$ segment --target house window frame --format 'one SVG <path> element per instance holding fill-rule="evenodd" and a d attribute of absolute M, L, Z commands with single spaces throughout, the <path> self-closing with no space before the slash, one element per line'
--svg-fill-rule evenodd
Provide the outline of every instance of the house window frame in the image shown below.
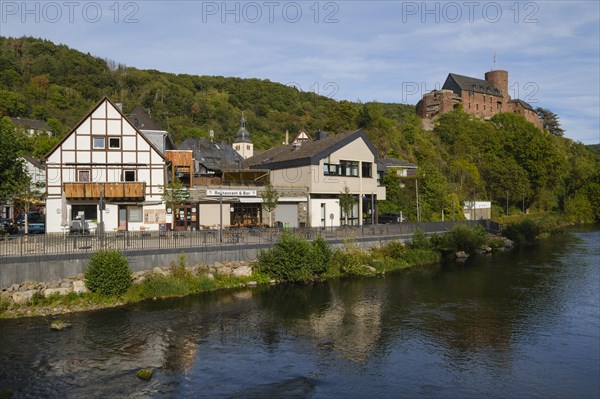
<path fill-rule="evenodd" d="M 91 181 L 91 170 L 89 169 L 78 169 L 77 172 L 77 182 L 86 183 L 92 182 Z M 83 173 L 87 172 L 87 180 L 81 178 L 82 174 L 83 171 Z"/>
<path fill-rule="evenodd" d="M 108 149 L 111 150 L 117 150 L 121 149 L 121 144 L 122 142 L 121 137 L 117 136 L 108 136 Z M 111 141 L 112 140 L 118 140 L 118 146 L 114 147 L 112 146 Z"/>
<path fill-rule="evenodd" d="M 128 223 L 143 223 L 144 221 L 144 217 L 143 206 L 128 206 L 127 209 L 127 219 Z"/>
<path fill-rule="evenodd" d="M 137 171 L 135 170 L 124 170 L 123 173 L 123 182 L 136 182 L 137 180 Z M 128 173 L 133 173 L 133 180 L 128 179 L 127 176 Z"/>
<path fill-rule="evenodd" d="M 361 177 L 366 178 L 372 178 L 373 176 L 373 164 L 370 162 L 361 162 Z M 365 174 L 365 171 L 367 171 L 367 174 Z"/>
<path fill-rule="evenodd" d="M 95 150 L 105 150 L 106 148 L 106 136 L 102 135 L 92 135 L 92 149 Z M 97 139 L 101 139 L 102 141 L 102 146 L 98 146 L 96 145 L 96 141 Z"/>
<path fill-rule="evenodd" d="M 340 160 L 339 169 L 339 174 L 340 176 L 349 177 L 359 177 L 359 161 Z"/>

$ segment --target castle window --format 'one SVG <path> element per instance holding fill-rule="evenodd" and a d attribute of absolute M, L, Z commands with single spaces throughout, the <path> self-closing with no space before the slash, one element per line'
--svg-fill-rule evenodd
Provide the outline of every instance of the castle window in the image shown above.
<path fill-rule="evenodd" d="M 484 107 L 483 109 L 486 110 L 486 105 L 484 104 L 483 108 Z"/>
<path fill-rule="evenodd" d="M 480 109 L 479 108 L 479 104 L 476 104 L 476 110 Z"/>

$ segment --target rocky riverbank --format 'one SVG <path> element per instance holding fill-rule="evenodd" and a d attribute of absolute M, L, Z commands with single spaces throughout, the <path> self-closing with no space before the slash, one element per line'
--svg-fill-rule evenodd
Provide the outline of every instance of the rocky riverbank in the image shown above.
<path fill-rule="evenodd" d="M 3 316 L 12 317 L 59 314 L 121 305 L 125 303 L 120 300 L 99 303 L 93 300 L 83 302 L 79 301 L 74 301 L 56 306 L 52 305 L 44 305 L 44 300 L 48 301 L 55 298 L 70 296 L 74 299 L 87 295 L 92 295 L 85 285 L 85 278 L 82 273 L 59 280 L 50 282 L 36 282 L 28 281 L 5 288 L 0 291 L 0 303 L 6 309 L 0 308 L 0 314 L 4 310 Z M 249 278 L 252 274 L 251 261 L 233 261 L 231 262 L 217 262 L 211 265 L 199 264 L 191 266 L 185 266 L 185 271 L 192 276 L 204 276 L 208 279 L 214 279 L 218 277 L 227 276 L 234 277 L 233 282 L 238 278 Z M 150 277 L 168 277 L 172 275 L 176 267 L 156 267 L 151 270 L 141 271 L 132 273 L 132 284 L 139 284 Z M 243 284 L 251 287 L 259 284 L 254 281 L 249 281 Z M 35 302 L 41 302 L 41 306 L 35 306 Z"/>

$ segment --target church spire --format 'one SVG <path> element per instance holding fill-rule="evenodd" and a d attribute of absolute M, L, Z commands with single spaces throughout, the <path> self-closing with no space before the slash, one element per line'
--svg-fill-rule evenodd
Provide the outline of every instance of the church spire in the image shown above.
<path fill-rule="evenodd" d="M 240 127 L 237 133 L 235 141 L 233 143 L 234 148 L 244 159 L 253 156 L 253 144 L 250 138 L 250 134 L 246 128 L 246 119 L 242 110 L 242 115 L 240 119 Z"/>

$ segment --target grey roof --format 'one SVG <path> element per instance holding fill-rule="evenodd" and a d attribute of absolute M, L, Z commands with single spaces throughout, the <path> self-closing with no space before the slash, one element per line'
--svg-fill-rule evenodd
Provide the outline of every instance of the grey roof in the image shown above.
<path fill-rule="evenodd" d="M 23 126 L 34 129 L 37 129 L 49 131 L 51 130 L 50 126 L 45 123 L 45 122 L 39 120 L 17 117 L 11 117 L 12 122 L 16 126 Z"/>
<path fill-rule="evenodd" d="M 23 155 L 23 158 L 30 163 L 35 167 L 38 169 L 45 169 L 45 168 L 42 163 L 41 160 L 38 159 L 27 155 Z"/>
<path fill-rule="evenodd" d="M 134 125 L 137 129 L 163 153 L 167 150 L 173 150 L 175 146 L 171 136 L 167 131 L 163 129 L 155 122 L 151 118 L 141 105 L 137 105 L 134 109 L 127 117 L 130 123 Z"/>
<path fill-rule="evenodd" d="M 454 91 L 457 94 L 461 95 L 457 90 L 457 88 L 465 91 L 469 91 L 498 96 L 502 96 L 501 91 L 489 82 L 485 80 L 465 76 L 452 73 L 450 73 L 447 78 L 442 88 Z"/>
<path fill-rule="evenodd" d="M 217 143 L 213 143 L 208 139 L 204 137 L 198 139 L 188 138 L 179 145 L 179 150 L 193 150 L 194 159 L 208 169 L 215 171 L 220 171 L 230 169 L 238 169 L 244 158 L 234 150 L 230 145 L 225 142 Z"/>
<path fill-rule="evenodd" d="M 320 160 L 351 142 L 357 139 L 362 138 L 369 147 L 377 160 L 377 152 L 363 130 L 360 129 L 354 132 L 342 133 L 328 136 L 320 140 L 305 141 L 299 144 L 292 144 L 284 145 L 272 148 L 245 160 L 242 164 L 245 167 L 253 169 L 283 169 L 291 167 L 302 166 L 314 164 L 318 164 Z"/>
<path fill-rule="evenodd" d="M 141 105 L 137 105 L 131 113 L 127 115 L 127 119 L 139 130 L 164 130 L 157 123 L 153 121 L 148 113 L 144 109 Z"/>
<path fill-rule="evenodd" d="M 394 158 L 381 158 L 380 161 L 386 168 L 393 167 L 401 167 L 407 169 L 414 169 L 418 166 L 414 164 L 406 161 Z"/>
<path fill-rule="evenodd" d="M 511 99 L 513 100 L 509 100 L 508 103 L 517 103 L 519 104 L 526 109 L 533 111 L 535 111 L 534 110 L 530 104 L 522 100 L 518 99 Z"/>
<path fill-rule="evenodd" d="M 246 128 L 246 120 L 243 114 L 242 115 L 240 121 L 240 128 L 237 133 L 235 142 L 233 143 L 252 143 L 250 139 L 250 135 Z"/>

